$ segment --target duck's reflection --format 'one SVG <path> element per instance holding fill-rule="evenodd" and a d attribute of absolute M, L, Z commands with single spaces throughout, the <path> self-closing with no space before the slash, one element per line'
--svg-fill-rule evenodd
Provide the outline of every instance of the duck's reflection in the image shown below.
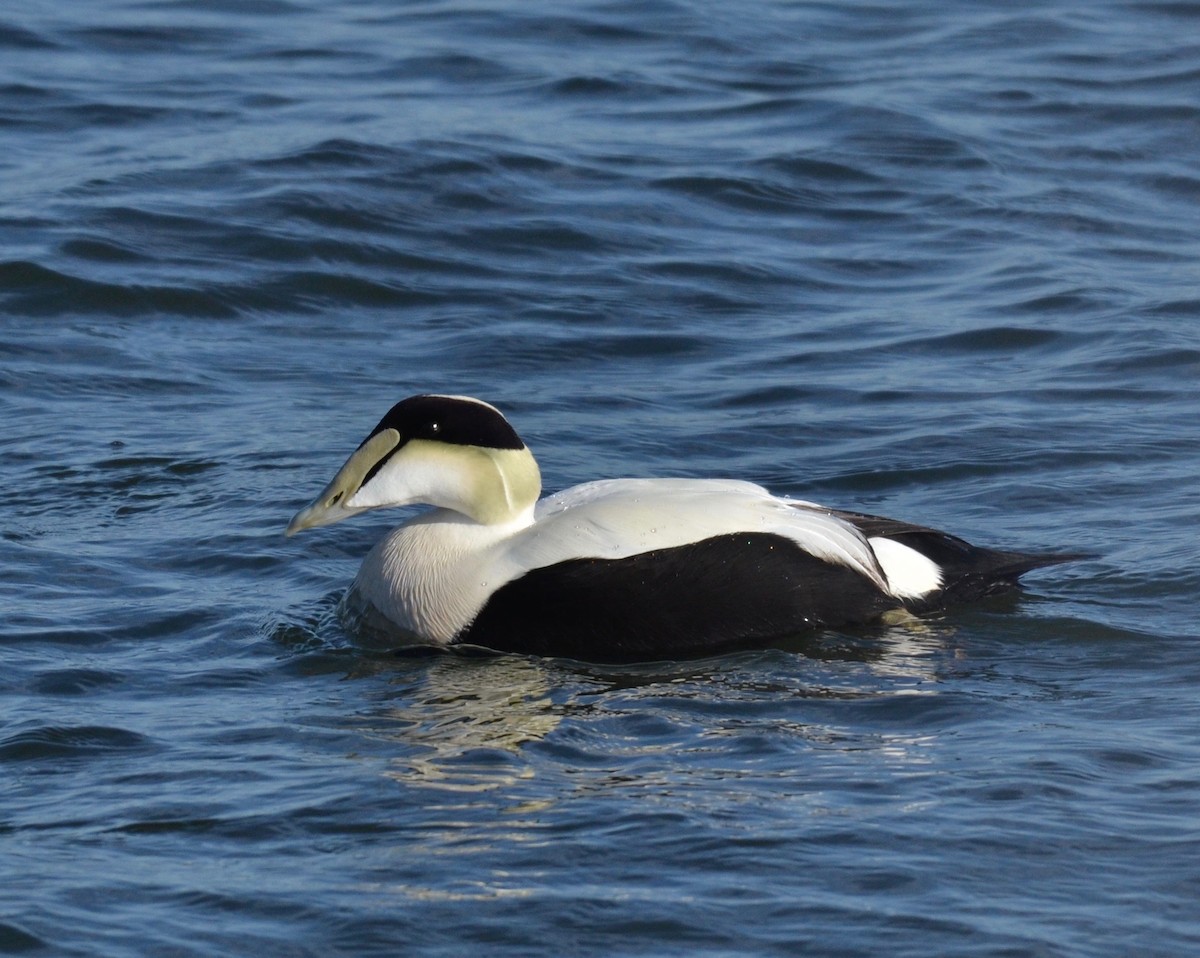
<path fill-rule="evenodd" d="M 534 775 L 521 750 L 529 742 L 542 740 L 558 726 L 562 718 L 546 668 L 536 660 L 515 656 L 471 656 L 447 653 L 420 653 L 399 655 L 385 673 L 389 678 L 384 701 L 360 719 L 363 733 L 393 741 L 398 747 L 386 774 L 411 785 L 431 785 L 447 791 L 478 792 L 501 787 Z"/>
<path fill-rule="evenodd" d="M 703 742 L 720 751 L 740 734 L 796 735 L 813 747 L 830 748 L 856 739 L 854 718 L 837 704 L 893 701 L 905 696 L 938 695 L 941 671 L 952 658 L 952 631 L 940 625 L 907 620 L 860 635 L 824 634 L 796 638 L 775 648 L 694 661 L 611 666 L 514 655 L 411 649 L 363 657 L 358 670 L 387 680 L 377 691 L 382 700 L 357 718 L 361 732 L 396 745 L 386 774 L 406 784 L 462 793 L 484 792 L 535 778 L 539 765 L 577 762 L 583 767 L 644 759 Z M 549 742 L 532 754 L 529 745 Z"/>

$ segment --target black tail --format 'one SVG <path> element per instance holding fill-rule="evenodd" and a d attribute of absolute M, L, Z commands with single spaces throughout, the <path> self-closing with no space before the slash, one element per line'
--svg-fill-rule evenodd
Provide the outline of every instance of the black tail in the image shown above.
<path fill-rule="evenodd" d="M 943 584 L 940 590 L 915 600 L 905 600 L 908 611 L 919 613 L 1008 591 L 1017 587 L 1020 576 L 1034 569 L 1087 558 L 1084 554 L 1052 554 L 1005 551 L 975 546 L 960 538 L 937 530 L 887 518 L 848 512 L 834 512 L 836 516 L 852 524 L 867 537 L 880 537 L 895 541 L 922 554 L 938 565 L 942 571 Z"/>

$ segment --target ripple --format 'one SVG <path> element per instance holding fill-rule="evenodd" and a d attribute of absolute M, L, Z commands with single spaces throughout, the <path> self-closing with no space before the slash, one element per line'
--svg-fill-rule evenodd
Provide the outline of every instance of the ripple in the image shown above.
<path fill-rule="evenodd" d="M 783 154 L 754 161 L 758 168 L 777 174 L 781 173 L 793 179 L 808 182 L 812 181 L 836 184 L 872 184 L 886 182 L 877 174 L 872 172 L 864 166 L 856 166 L 815 155 L 801 154 Z"/>
<path fill-rule="evenodd" d="M 97 690 L 118 687 L 126 678 L 121 674 L 95 669 L 73 668 L 40 673 L 31 685 L 31 691 L 38 694 L 74 696 L 90 694 Z"/>
<path fill-rule="evenodd" d="M 34 762 L 70 758 L 99 758 L 113 754 L 144 751 L 152 746 L 151 740 L 136 732 L 116 727 L 84 725 L 80 726 L 41 726 L 0 739 L 0 762 Z"/>
<path fill-rule="evenodd" d="M 17 50 L 42 50 L 53 49 L 58 45 L 36 32 L 8 22 L 0 22 L 0 47 L 4 47 Z"/>
<path fill-rule="evenodd" d="M 7 954 L 13 954 L 28 951 L 43 950 L 51 946 L 48 942 L 25 930 L 18 925 L 10 922 L 0 922 L 0 950 Z"/>
<path fill-rule="evenodd" d="M 1033 327 L 1000 326 L 983 328 L 908 341 L 904 344 L 905 348 L 934 353 L 942 353 L 948 350 L 965 354 L 1010 353 L 1015 350 L 1033 350 L 1060 349 L 1087 340 L 1080 335 Z"/>
<path fill-rule="evenodd" d="M 396 155 L 394 150 L 378 144 L 342 138 L 326 139 L 285 155 L 256 159 L 252 164 L 252 168 L 263 171 L 276 170 L 297 170 L 306 171 L 316 168 L 328 167 L 342 169 L 374 169 L 382 162 L 390 161 Z"/>
<path fill-rule="evenodd" d="M 647 91 L 634 84 L 625 83 L 604 77 L 588 76 L 574 76 L 552 82 L 547 85 L 547 90 L 554 95 L 567 97 L 606 98 L 624 96 L 644 96 Z"/>
<path fill-rule="evenodd" d="M 693 175 L 668 177 L 652 183 L 655 188 L 678 192 L 711 202 L 741 210 L 778 214 L 792 210 L 807 210 L 813 201 L 825 199 L 821 194 L 786 188 L 756 180 L 722 176 L 702 176 Z"/>
<path fill-rule="evenodd" d="M 237 314 L 218 297 L 202 290 L 184 287 L 121 285 L 75 276 L 28 261 L 0 262 L 0 282 L 5 288 L 3 295 L 9 312 L 32 316 L 61 314 L 65 309 L 79 313 L 129 316 L 151 314 L 170 314 L 214 318 L 227 318 Z"/>
<path fill-rule="evenodd" d="M 386 70 L 386 75 L 414 76 L 424 82 L 433 79 L 456 84 L 494 84 L 512 81 L 520 75 L 517 71 L 510 69 L 496 60 L 457 52 L 432 55 L 408 57 Z"/>
<path fill-rule="evenodd" d="M 198 52 L 206 52 L 224 49 L 239 38 L 239 33 L 233 30 L 177 24 L 168 27 L 135 25 L 91 27 L 68 33 L 82 46 L 100 51 L 124 54 L 153 53 L 178 53 L 181 48 Z"/>
<path fill-rule="evenodd" d="M 148 262 L 151 258 L 108 239 L 76 239 L 64 243 L 61 250 L 64 255 L 76 257 L 94 262 L 127 264 Z"/>
<path fill-rule="evenodd" d="M 1194 299 L 1180 299 L 1148 305 L 1145 309 L 1148 314 L 1171 317 L 1180 316 L 1192 318 L 1200 315 L 1200 298 Z"/>

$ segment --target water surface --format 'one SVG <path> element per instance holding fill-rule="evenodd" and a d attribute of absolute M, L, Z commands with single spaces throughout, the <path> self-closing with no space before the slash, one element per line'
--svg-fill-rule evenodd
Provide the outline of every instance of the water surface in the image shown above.
<path fill-rule="evenodd" d="M 1199 5 L 1193 3 L 999 4 L 585 2 L 577 4 L 149 1 L 12 8 L 0 16 L 0 405 L 4 416 L 0 546 L 0 952 L 63 955 L 644 955 L 1183 956 L 1200 948 L 1200 705 L 1196 617 L 1200 383 Z M 1021 596 L 863 635 L 826 635 L 708 661 L 611 667 L 518 657 L 394 656 L 356 647 L 335 612 L 361 558 L 394 517 L 378 513 L 291 541 L 281 531 L 393 401 L 426 389 L 476 395 L 502 406 L 539 457 L 547 489 L 614 475 L 741 476 L 796 496 L 935 525 L 997 547 L 1088 552 L 1096 558 L 1030 575 Z"/>

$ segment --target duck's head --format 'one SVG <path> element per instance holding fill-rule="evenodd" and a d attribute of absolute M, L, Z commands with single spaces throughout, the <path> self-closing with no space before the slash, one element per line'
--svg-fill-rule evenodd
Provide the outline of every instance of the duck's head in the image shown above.
<path fill-rule="evenodd" d="M 540 474 L 533 456 L 501 413 L 490 404 L 462 396 L 418 395 L 395 404 L 371 432 L 318 497 L 293 517 L 285 532 L 289 536 L 308 528 L 332 524 L 364 510 L 421 503 L 451 509 L 483 524 L 507 523 L 530 512 L 540 493 Z"/>

